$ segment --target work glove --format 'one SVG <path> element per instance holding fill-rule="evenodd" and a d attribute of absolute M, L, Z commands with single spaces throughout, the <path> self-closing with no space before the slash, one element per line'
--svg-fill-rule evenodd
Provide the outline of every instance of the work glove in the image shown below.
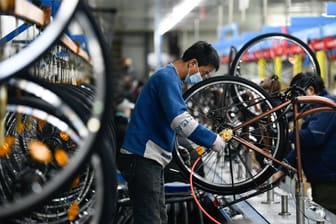
<path fill-rule="evenodd" d="M 214 151 L 219 153 L 220 152 L 224 152 L 224 151 L 226 144 L 226 143 L 220 135 L 217 135 L 216 139 L 211 149 Z"/>

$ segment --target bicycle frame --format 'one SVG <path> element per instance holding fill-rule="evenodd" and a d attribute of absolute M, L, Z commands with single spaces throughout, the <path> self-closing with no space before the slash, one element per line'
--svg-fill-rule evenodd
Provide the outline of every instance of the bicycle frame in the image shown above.
<path fill-rule="evenodd" d="M 253 150 L 261 154 L 265 157 L 273 161 L 279 165 L 289 169 L 297 173 L 298 180 L 301 184 L 303 181 L 302 166 L 301 157 L 301 153 L 299 137 L 299 125 L 298 120 L 313 113 L 327 111 L 336 111 L 336 103 L 329 99 L 324 97 L 318 96 L 298 96 L 290 100 L 288 100 L 273 108 L 245 122 L 233 128 L 232 129 L 233 133 L 237 130 L 247 126 L 270 114 L 281 110 L 289 106 L 293 106 L 293 122 L 294 124 L 293 129 L 295 138 L 294 147 L 296 151 L 297 164 L 297 168 L 293 167 L 287 163 L 278 160 L 271 155 L 266 152 L 262 149 L 252 144 L 242 137 L 233 135 L 230 137 L 248 148 Z M 320 107 L 312 108 L 306 110 L 302 112 L 299 112 L 299 104 L 303 103 L 306 104 L 311 104 L 316 103 L 322 105 L 324 105 Z"/>

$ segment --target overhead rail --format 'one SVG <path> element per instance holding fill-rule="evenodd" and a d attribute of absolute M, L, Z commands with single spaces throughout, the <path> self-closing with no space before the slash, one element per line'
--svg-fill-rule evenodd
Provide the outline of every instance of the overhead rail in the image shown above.
<path fill-rule="evenodd" d="M 4 13 L 7 13 L 12 14 L 18 17 L 38 25 L 43 27 L 47 25 L 50 21 L 50 11 L 46 10 L 43 10 L 30 2 L 26 0 L 0 0 L 0 11 Z"/>
<path fill-rule="evenodd" d="M 13 15 L 24 20 L 28 22 L 33 23 L 41 27 L 46 27 L 50 21 L 52 17 L 51 15 L 51 11 L 50 7 L 39 7 L 30 2 L 26 0 L 0 0 L 0 12 L 8 14 Z M 90 58 L 87 52 L 81 48 L 79 44 L 74 42 L 68 35 L 64 34 L 60 39 L 61 43 L 70 50 L 74 53 L 83 58 L 85 61 L 90 62 Z M 1 42 L 8 40 L 15 37 L 10 37 L 6 36 L 5 38 L 0 39 L 0 43 Z M 11 35 L 17 35 L 20 33 L 14 30 Z M 23 27 L 26 29 L 29 27 L 28 25 Z"/>
<path fill-rule="evenodd" d="M 84 59 L 88 62 L 90 62 L 90 58 L 87 52 L 81 48 L 79 44 L 75 42 L 68 36 L 64 34 L 60 39 L 62 43 L 74 53 L 78 55 Z"/>

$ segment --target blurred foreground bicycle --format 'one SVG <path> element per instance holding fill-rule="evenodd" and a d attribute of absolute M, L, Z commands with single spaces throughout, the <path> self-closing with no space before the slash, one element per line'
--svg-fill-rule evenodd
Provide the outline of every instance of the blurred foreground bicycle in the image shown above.
<path fill-rule="evenodd" d="M 0 9 L 2 13 L 1 21 L 8 25 L 13 24 L 13 31 L 8 34 L 2 32 L 0 47 L 1 52 L 0 65 L 0 121 L 0 221 L 6 223 L 106 223 L 112 219 L 116 197 L 116 180 L 114 154 L 115 146 L 111 115 L 112 78 L 109 57 L 106 51 L 105 42 L 93 18 L 84 2 L 63 0 L 49 2 L 56 5 L 42 6 L 40 1 L 33 2 L 25 1 L 2 1 L 17 3 Z M 83 38 L 81 46 L 68 36 L 73 33 Z M 51 17 L 51 8 L 56 11 Z M 33 13 L 23 13 L 28 11 Z"/>

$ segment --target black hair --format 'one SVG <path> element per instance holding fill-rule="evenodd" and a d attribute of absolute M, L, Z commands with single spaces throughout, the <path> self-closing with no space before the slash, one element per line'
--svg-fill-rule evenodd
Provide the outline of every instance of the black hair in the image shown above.
<path fill-rule="evenodd" d="M 315 92 L 317 95 L 321 94 L 324 89 L 325 91 L 325 87 L 324 82 L 320 76 L 314 73 L 310 72 L 301 72 L 294 76 L 292 80 L 291 81 L 290 86 L 294 86 L 295 85 L 302 88 L 306 90 L 309 86 L 312 86 L 313 87 Z"/>
<path fill-rule="evenodd" d="M 219 56 L 216 50 L 212 46 L 212 45 L 204 41 L 198 41 L 191 46 L 183 53 L 182 58 L 183 61 L 187 61 L 192 59 L 196 59 L 198 62 L 198 66 L 203 66 L 212 65 L 216 72 L 219 68 L 219 60 L 220 62 Z"/>

